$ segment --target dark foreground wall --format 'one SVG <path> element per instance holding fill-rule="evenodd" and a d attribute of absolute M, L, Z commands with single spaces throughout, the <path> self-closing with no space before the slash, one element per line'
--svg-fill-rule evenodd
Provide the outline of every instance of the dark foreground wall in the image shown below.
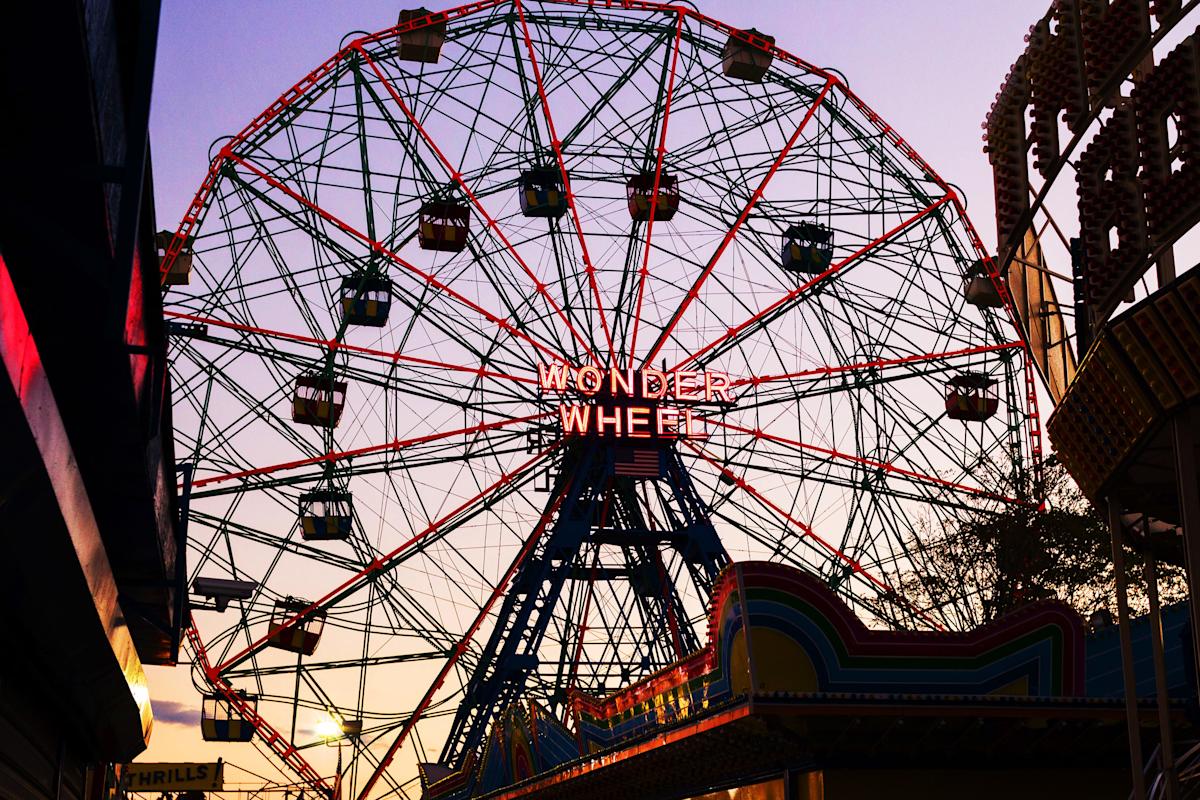
<path fill-rule="evenodd" d="M 159 0 L 58 0 L 48 3 L 9 4 L 0 9 L 0 543 L 0 798 L 101 798 L 110 763 L 128 760 L 143 750 L 153 726 L 143 664 L 174 664 L 178 654 L 180 625 L 186 615 L 166 362 L 158 284 L 147 126 L 159 11 Z"/>

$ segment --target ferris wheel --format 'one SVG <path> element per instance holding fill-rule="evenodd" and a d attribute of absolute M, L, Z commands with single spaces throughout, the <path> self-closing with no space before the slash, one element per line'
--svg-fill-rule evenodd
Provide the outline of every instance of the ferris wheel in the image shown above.
<path fill-rule="evenodd" d="M 820 576 L 873 625 L 958 629 L 973 623 L 973 599 L 954 586 L 906 593 L 925 573 L 915 541 L 972 517 L 1034 501 L 1038 429 L 1023 338 L 958 196 L 838 75 L 789 55 L 764 34 L 733 29 L 680 4 L 514 1 L 405 12 L 393 29 L 347 36 L 343 47 L 232 138 L 215 145 L 210 169 L 177 231 L 160 237 L 178 460 L 192 464 L 187 490 L 192 591 L 209 598 L 188 632 L 205 701 L 204 738 L 221 741 L 261 739 L 313 788 L 328 788 L 304 746 L 321 741 L 314 721 L 330 716 L 346 749 L 346 782 L 362 796 L 412 795 L 419 770 L 456 770 L 480 746 L 494 717 L 515 700 L 533 699 L 560 716 L 571 691 L 608 692 L 672 663 L 701 645 L 708 590 L 724 565 L 751 558 L 785 562 Z"/>

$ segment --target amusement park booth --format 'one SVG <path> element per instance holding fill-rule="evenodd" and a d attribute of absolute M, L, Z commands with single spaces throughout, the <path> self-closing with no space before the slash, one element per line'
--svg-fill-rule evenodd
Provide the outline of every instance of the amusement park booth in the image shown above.
<path fill-rule="evenodd" d="M 568 723 L 549 716 L 536 701 L 513 706 L 496 722 L 484 747 L 459 772 L 423 765 L 425 800 L 448 798 L 697 798 L 728 800 L 912 798 L 1126 798 L 1129 790 L 1119 648 L 1112 628 L 1086 632 L 1081 618 L 1062 602 L 1040 601 L 968 633 L 869 630 L 820 579 L 779 563 L 747 562 L 726 567 L 717 583 L 708 616 L 708 640 L 701 650 L 657 673 L 603 697 L 574 693 Z M 1174 609 L 1164 616 L 1175 698 L 1189 693 L 1184 667 L 1186 610 Z M 1190 728 L 1190 703 L 1178 699 L 1168 711 L 1178 731 Z M 1138 706 L 1148 725 L 1157 717 L 1155 705 L 1148 698 Z M 1142 651 L 1149 651 L 1148 636 L 1134 632 Z M 1153 698 L 1153 682 L 1141 688 Z"/>

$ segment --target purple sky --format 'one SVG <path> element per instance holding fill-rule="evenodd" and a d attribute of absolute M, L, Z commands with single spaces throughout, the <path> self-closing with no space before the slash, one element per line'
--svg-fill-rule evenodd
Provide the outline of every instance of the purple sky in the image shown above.
<path fill-rule="evenodd" d="M 960 187 L 970 201 L 969 212 L 987 243 L 994 239 L 990 170 L 982 150 L 980 125 L 1006 71 L 1023 48 L 1025 31 L 1045 12 L 1047 0 L 970 0 L 966 3 L 941 3 L 928 0 L 872 0 L 796 2 L 792 0 L 712 1 L 699 3 L 702 12 L 739 27 L 752 27 L 775 36 L 780 46 L 811 62 L 841 71 L 854 90 L 908 140 L 943 177 Z M 393 25 L 399 4 L 378 2 L 235 2 L 219 0 L 198 3 L 169 0 L 164 4 L 151 125 L 159 228 L 174 228 L 203 177 L 212 141 L 236 132 L 296 81 L 335 52 L 344 34 L 356 30 L 374 31 Z"/>
<path fill-rule="evenodd" d="M 926 0 L 872 0 L 796 2 L 792 0 L 710 0 L 698 3 L 702 12 L 739 27 L 752 27 L 775 36 L 780 46 L 809 61 L 842 72 L 856 93 L 908 140 L 943 177 L 961 188 L 968 199 L 971 216 L 988 246 L 994 246 L 991 175 L 982 147 L 980 125 L 1007 69 L 1022 49 L 1027 27 L 1044 13 L 1049 0 L 969 0 L 964 4 Z M 394 24 L 401 2 L 252 2 L 168 0 L 164 5 L 151 121 L 158 227 L 174 229 L 203 177 L 212 141 L 237 131 L 295 82 L 335 52 L 347 32 L 379 30 Z M 152 747 L 141 760 L 204 760 L 222 755 L 276 776 L 253 752 L 201 744 L 196 724 L 199 702 L 186 668 L 150 670 L 153 697 L 160 717 Z M 332 760 L 332 752 L 314 754 L 321 762 Z"/>

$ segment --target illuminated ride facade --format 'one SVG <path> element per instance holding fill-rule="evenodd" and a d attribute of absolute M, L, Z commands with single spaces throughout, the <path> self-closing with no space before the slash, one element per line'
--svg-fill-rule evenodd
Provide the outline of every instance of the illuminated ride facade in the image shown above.
<path fill-rule="evenodd" d="M 196 612 L 188 635 L 197 684 L 235 739 L 251 729 L 306 785 L 328 794 L 328 770 L 315 767 L 313 720 L 332 715 L 346 733 L 344 786 L 363 798 L 416 789 L 420 777 L 462 771 L 508 708 L 531 701 L 557 720 L 569 720 L 577 691 L 599 696 L 679 663 L 705 647 L 709 609 L 732 563 L 756 560 L 798 568 L 872 625 L 895 630 L 969 630 L 978 624 L 978 605 L 963 587 L 932 588 L 916 540 L 1038 498 L 1039 428 L 1027 349 L 1008 295 L 953 189 L 837 75 L 790 55 L 761 33 L 733 29 L 680 4 L 558 2 L 480 2 L 443 12 L 405 11 L 393 29 L 347 36 L 341 48 L 235 136 L 214 143 L 210 170 L 161 257 L 180 453 L 195 469 L 187 487 L 193 576 L 243 593 Z"/>
<path fill-rule="evenodd" d="M 1150 686 L 1163 710 L 1178 698 L 1164 678 L 1163 636 L 1152 635 L 1153 663 L 1137 665 L 1129 636 L 1125 554 L 1130 546 L 1150 556 L 1144 575 L 1152 631 L 1159 616 L 1157 563 L 1167 562 L 1186 567 L 1190 598 L 1200 589 L 1200 482 L 1196 471 L 1200 390 L 1200 274 L 1184 263 L 1196 261 L 1197 224 L 1200 220 L 1200 35 L 1190 2 L 1133 0 L 1111 3 L 1059 0 L 1030 29 L 1026 48 L 1008 72 L 984 125 L 987 152 L 995 176 L 998 270 L 1005 278 L 1054 407 L 1046 427 L 1057 456 L 1092 503 L 1108 517 L 1118 584 L 1117 603 L 1123 643 L 1132 798 L 1180 796 L 1196 790 L 1197 747 L 1173 740 L 1172 722 L 1164 716 L 1154 732 L 1147 730 L 1135 707 L 1147 671 L 1159 679 Z M 1191 604 L 1191 629 L 1199 629 L 1200 609 Z M 1063 186 L 1074 196 L 1063 201 Z"/>

